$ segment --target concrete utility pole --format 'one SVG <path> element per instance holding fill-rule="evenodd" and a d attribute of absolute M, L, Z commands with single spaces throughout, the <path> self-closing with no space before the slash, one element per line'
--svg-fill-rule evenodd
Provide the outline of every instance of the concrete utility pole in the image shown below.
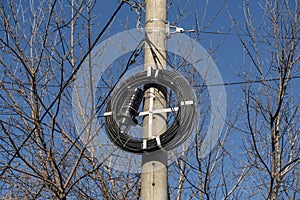
<path fill-rule="evenodd" d="M 166 63 L 165 59 L 166 55 L 166 0 L 146 0 L 146 32 L 150 40 L 159 51 L 159 53 L 154 47 L 152 49 L 157 57 L 155 59 L 149 45 L 145 42 L 145 55 L 144 59 L 145 61 L 144 66 L 147 71 L 154 69 L 166 69 Z M 168 188 L 167 153 L 163 151 L 142 155 L 142 167 L 141 190 L 141 200 L 164 200 L 168 199 Z M 166 108 L 166 88 L 160 87 L 160 88 L 149 85 L 145 87 L 145 91 L 144 110 L 149 111 L 149 115 L 144 117 L 143 124 L 143 138 L 154 138 L 166 131 L 167 127 L 166 119 L 167 115 L 166 113 L 162 113 L 154 115 L 150 111 L 159 109 Z"/>

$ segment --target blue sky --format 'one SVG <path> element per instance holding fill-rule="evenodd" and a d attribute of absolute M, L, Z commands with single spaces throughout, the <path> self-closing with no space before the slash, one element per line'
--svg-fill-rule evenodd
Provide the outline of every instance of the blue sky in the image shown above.
<path fill-rule="evenodd" d="M 201 30 L 197 41 L 209 52 L 215 61 L 222 76 L 225 83 L 232 83 L 245 81 L 238 75 L 243 75 L 244 71 L 251 72 L 253 67 L 242 46 L 240 38 L 247 40 L 249 39 L 245 33 L 243 3 L 245 2 L 241 0 L 228 0 L 224 5 L 222 0 L 216 0 L 208 1 L 207 8 L 205 8 L 204 1 L 192 0 L 172 0 L 173 4 L 168 11 L 168 15 L 167 20 L 173 25 L 187 29 L 196 29 L 196 15 L 198 15 L 199 23 L 203 25 L 199 28 L 207 27 Z M 117 33 L 123 32 L 124 30 L 136 28 L 136 24 L 138 17 L 137 13 L 127 5 L 124 5 L 118 15 L 99 43 L 112 36 Z M 102 29 L 116 8 L 120 3 L 116 0 L 97 0 L 92 15 L 94 19 L 92 32 L 95 33 L 94 38 Z M 234 85 L 226 86 L 226 90 L 228 99 L 228 109 L 235 115 L 239 107 L 243 102 L 242 84 L 240 85 Z M 255 23 L 260 24 L 262 13 L 258 1 L 253 1 L 251 6 Z M 230 139 L 233 146 L 237 146 L 242 145 L 241 140 L 241 135 L 237 130 Z M 293 81 L 295 85 L 293 95 L 298 95 L 299 83 L 299 79 Z M 181 33 L 188 35 L 193 38 L 197 36 L 195 33 Z M 65 7 L 66 14 L 69 14 L 69 7 Z M 144 18 L 141 18 L 141 25 L 144 25 Z M 260 84 L 253 84 L 253 87 L 258 87 Z M 183 15 L 179 16 L 180 12 Z M 229 18 L 232 17 L 233 21 Z"/>
<path fill-rule="evenodd" d="M 234 0 L 227 3 L 226 7 L 219 3 L 223 1 L 209 1 L 205 18 L 204 16 L 203 26 L 205 26 L 213 20 L 211 25 L 206 28 L 201 34 L 200 32 L 199 42 L 203 47 L 209 51 L 213 49 L 214 51 L 212 55 L 222 75 L 225 82 L 243 81 L 235 75 L 240 71 L 240 69 L 243 57 L 243 49 L 236 32 L 237 31 L 241 33 L 240 29 L 243 21 L 243 14 L 242 1 Z M 194 1 L 189 0 L 187 4 L 185 5 L 183 0 L 179 1 L 174 1 L 174 5 L 169 11 L 167 19 L 172 24 L 177 20 L 176 26 L 184 28 L 186 30 L 196 28 Z M 135 12 L 130 10 L 129 6 L 125 5 L 122 9 L 120 13 L 119 13 L 106 37 L 113 35 L 115 33 L 120 32 L 128 28 L 129 29 L 134 28 L 137 20 L 137 16 Z M 97 3 L 96 6 L 98 22 L 103 25 L 117 5 L 115 1 L 104 0 Z M 203 16 L 204 6 L 200 4 L 201 2 L 196 1 L 198 17 L 201 24 Z M 233 27 L 228 11 L 235 18 L 237 25 Z M 184 7 L 183 13 L 183 17 L 179 17 L 180 20 L 177 21 L 179 11 L 177 11 L 183 7 Z M 196 34 L 183 33 L 196 38 Z M 218 13 L 218 16 L 213 21 L 214 16 Z M 222 9 L 219 14 L 219 9 Z M 142 18 L 142 25 L 144 22 Z"/>

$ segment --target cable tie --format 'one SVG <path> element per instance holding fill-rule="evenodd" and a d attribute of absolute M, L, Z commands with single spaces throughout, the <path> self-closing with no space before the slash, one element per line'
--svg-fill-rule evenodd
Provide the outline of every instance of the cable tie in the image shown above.
<path fill-rule="evenodd" d="M 143 142 L 143 147 L 141 148 L 146 149 L 147 149 L 147 140 L 144 139 Z"/>
<path fill-rule="evenodd" d="M 155 136 L 156 142 L 159 148 L 162 148 L 161 143 L 160 136 L 157 136 L 156 138 Z"/>
<path fill-rule="evenodd" d="M 151 66 L 148 66 L 147 71 L 147 76 L 151 76 L 152 68 Z"/>
<path fill-rule="evenodd" d="M 183 106 L 184 105 L 193 105 L 193 100 L 188 100 L 190 101 L 181 101 L 181 105 Z"/>
<path fill-rule="evenodd" d="M 167 24 L 167 21 L 157 18 L 151 18 L 150 20 L 146 21 L 146 23 L 144 24 L 146 24 L 150 22 L 151 22 L 151 23 L 155 21 L 159 21 L 164 23 Z"/>
<path fill-rule="evenodd" d="M 171 112 L 175 112 L 179 110 L 179 107 L 170 107 L 172 108 L 167 108 L 154 110 L 153 109 L 152 114 L 167 113 Z M 150 112 L 148 111 L 143 111 L 139 113 L 139 116 L 142 116 L 149 115 Z"/>
<path fill-rule="evenodd" d="M 153 87 L 151 87 L 150 90 L 149 108 L 149 112 L 148 127 L 149 125 L 148 130 L 148 137 L 150 137 L 150 139 L 153 135 L 153 116 L 154 100 L 155 96 L 154 93 L 155 91 Z"/>
<path fill-rule="evenodd" d="M 156 29 L 152 29 L 146 32 L 151 33 L 161 33 L 166 34 L 165 30 L 164 29 L 162 30 Z"/>
<path fill-rule="evenodd" d="M 108 116 L 112 115 L 112 114 L 111 110 L 110 112 L 106 112 L 105 111 L 104 116 Z"/>
<path fill-rule="evenodd" d="M 155 77 L 157 77 L 159 72 L 159 70 L 156 70 L 155 75 Z"/>

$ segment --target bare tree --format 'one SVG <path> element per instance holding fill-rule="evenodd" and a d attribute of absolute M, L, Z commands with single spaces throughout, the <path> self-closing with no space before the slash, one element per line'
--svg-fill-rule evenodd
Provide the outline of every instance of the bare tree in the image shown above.
<path fill-rule="evenodd" d="M 230 140 L 234 132 L 233 128 L 238 124 L 239 117 L 235 117 L 235 113 L 231 111 L 227 113 L 227 124 L 222 135 L 218 140 L 217 144 L 206 157 L 202 157 L 200 149 L 203 147 L 203 141 L 206 135 L 207 129 L 211 115 L 212 105 L 209 99 L 210 95 L 207 89 L 206 76 L 202 76 L 192 67 L 198 63 L 189 63 L 183 58 L 179 58 L 179 62 L 175 62 L 178 69 L 191 84 L 197 97 L 197 102 L 199 106 L 199 110 L 200 116 L 198 124 L 198 128 L 195 140 L 192 146 L 182 153 L 181 157 L 174 163 L 169 168 L 170 187 L 171 199 L 240 199 L 238 194 L 242 189 L 241 187 L 242 183 L 249 173 L 249 160 L 243 158 L 235 154 L 235 149 L 231 143 Z M 193 5 L 195 9 L 193 14 L 195 22 L 194 26 L 196 33 L 193 37 L 201 44 L 203 41 L 203 35 L 209 32 L 214 35 L 220 32 L 215 33 L 208 31 L 221 17 L 227 16 L 226 12 L 227 5 L 226 1 L 222 1 L 216 8 L 208 1 L 194 1 Z M 222 27 L 224 32 L 218 38 L 214 38 L 214 45 L 210 47 L 209 52 L 212 57 L 222 44 L 234 26 L 229 23 L 228 27 Z M 186 17 L 188 12 L 184 10 L 187 3 L 179 9 L 175 23 L 176 24 Z"/>
<path fill-rule="evenodd" d="M 300 187 L 299 182 L 299 165 L 300 161 L 299 136 L 299 103 L 297 97 L 297 80 L 299 77 L 299 61 L 300 57 L 299 50 L 299 15 L 300 13 L 298 1 L 292 1 L 266 0 L 261 3 L 261 19 L 255 21 L 253 15 L 258 12 L 251 9 L 253 5 L 246 0 L 244 10 L 245 16 L 246 34 L 249 35 L 249 39 L 239 38 L 242 44 L 248 57 L 245 65 L 250 67 L 249 72 L 245 76 L 245 81 L 248 82 L 244 87 L 246 119 L 246 132 L 249 140 L 246 142 L 245 149 L 250 160 L 251 175 L 247 180 L 252 183 L 248 189 L 249 193 L 252 198 L 261 198 L 273 200 L 278 199 L 298 199 Z M 250 83 L 249 80 L 254 80 L 260 82 L 256 84 Z"/>
<path fill-rule="evenodd" d="M 104 165 L 105 159 L 99 160 L 89 148 L 96 135 L 90 118 L 95 115 L 95 111 L 101 107 L 116 84 L 122 76 L 129 57 L 123 56 L 105 72 L 106 78 L 99 86 L 99 95 L 91 89 L 93 84 L 92 73 L 91 52 L 101 37 L 113 18 L 107 23 L 100 20 L 95 9 L 96 1 L 55 0 L 36 2 L 32 1 L 24 2 L 9 1 L 0 8 L 0 62 L 1 66 L 0 97 L 0 199 L 65 199 L 75 197 L 82 199 L 140 199 L 140 175 L 117 171 Z M 260 4 L 262 20 L 258 21 L 249 1 L 245 1 L 244 7 L 245 25 L 244 34 L 237 34 L 246 56 L 243 64 L 243 77 L 245 81 L 244 90 L 244 102 L 237 110 L 229 109 L 226 128 L 216 147 L 204 158 L 198 155 L 211 113 L 205 77 L 200 77 L 190 63 L 181 58 L 172 60 L 177 66 L 176 70 L 184 74 L 194 88 L 201 111 L 195 142 L 169 166 L 169 191 L 171 199 L 255 199 L 260 198 L 273 200 L 278 199 L 299 199 L 300 188 L 299 181 L 300 146 L 299 139 L 299 100 L 296 96 L 297 81 L 299 77 L 299 1 L 277 0 L 265 0 Z M 76 89 L 79 70 L 84 60 L 87 60 L 89 81 L 85 87 L 91 100 L 87 105 L 94 105 L 89 114 L 85 112 L 86 104 L 78 103 L 78 114 L 82 119 L 86 136 L 84 141 L 78 134 L 72 117 L 72 91 L 77 97 L 81 95 Z M 203 7 L 198 9 L 194 0 L 195 13 L 193 13 L 195 21 L 195 37 L 197 41 L 206 32 L 230 5 L 223 1 L 212 15 L 208 15 L 209 1 L 203 1 Z M 170 1 L 167 7 L 177 11 L 173 16 L 171 25 L 177 25 L 188 16 L 189 1 Z M 115 13 L 125 3 L 138 14 L 136 26 L 141 26 L 144 15 L 143 4 L 138 1 L 121 1 Z M 233 25 L 225 28 L 225 34 L 210 51 L 213 55 L 220 46 L 237 21 L 232 19 Z M 236 132 L 241 133 L 243 140 L 237 153 L 237 148 L 230 140 Z M 178 8 L 178 2 L 183 6 Z"/>
<path fill-rule="evenodd" d="M 245 20 L 234 19 L 229 11 L 228 13 L 233 25 L 238 28 L 236 34 L 242 45 L 246 57 L 241 72 L 244 83 L 244 97 L 243 102 L 239 108 L 233 112 L 231 107 L 228 114 L 226 131 L 219 143 L 206 158 L 195 161 L 197 150 L 189 150 L 172 166 L 177 173 L 174 174 L 174 191 L 177 191 L 176 199 L 285 199 L 298 199 L 300 187 L 299 182 L 300 145 L 299 140 L 299 99 L 297 91 L 299 76 L 299 14 L 300 14 L 298 1 L 271 1 L 267 0 L 260 3 L 245 1 L 243 5 Z M 232 147 L 228 138 L 237 138 L 236 133 L 241 136 L 242 142 L 235 142 L 241 147 Z M 205 98 L 205 86 L 200 92 L 204 97 L 200 97 L 202 105 Z M 203 25 L 198 28 L 200 36 L 207 26 Z M 200 113 L 209 116 L 209 110 L 202 109 Z M 230 4 L 224 4 L 226 8 L 230 10 Z M 246 29 L 237 26 L 244 24 Z M 232 34 L 220 33 L 226 36 Z M 198 143 L 195 148 L 200 148 Z M 205 124 L 205 116 L 202 123 Z M 200 126 L 199 132 L 203 131 Z"/>
<path fill-rule="evenodd" d="M 0 98 L 1 127 L 0 142 L 0 197 L 6 199 L 45 199 L 49 198 L 64 199 L 68 197 L 76 197 L 82 199 L 127 199 L 131 196 L 136 196 L 138 184 L 139 176 L 111 172 L 103 165 L 103 160 L 98 160 L 86 149 L 93 137 L 85 141 L 80 140 L 73 122 L 71 110 L 71 86 L 76 83 L 76 73 L 89 53 L 103 34 L 104 30 L 96 37 L 92 39 L 92 28 L 99 28 L 99 24 L 91 25 L 95 19 L 94 12 L 95 1 L 61 1 L 55 0 L 38 2 L 30 1 L 24 2 L 10 1 L 1 4 L 1 37 L 0 41 L 1 49 L 0 61 L 1 65 Z M 118 9 L 126 2 L 122 1 Z M 87 122 L 87 131 L 90 124 Z M 126 184 L 121 184 L 126 180 Z M 112 21 L 112 17 L 108 24 Z"/>

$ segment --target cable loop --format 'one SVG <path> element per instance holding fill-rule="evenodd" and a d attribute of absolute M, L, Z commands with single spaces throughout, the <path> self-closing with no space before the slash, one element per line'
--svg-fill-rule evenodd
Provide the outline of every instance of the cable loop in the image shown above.
<path fill-rule="evenodd" d="M 107 104 L 106 113 L 112 113 L 105 116 L 105 129 L 111 141 L 120 148 L 126 151 L 134 153 L 142 153 L 162 150 L 166 151 L 174 149 L 187 140 L 187 139 L 191 134 L 194 129 L 195 111 L 194 98 L 194 94 L 190 86 L 184 78 L 175 72 L 167 70 L 158 70 L 152 69 L 150 76 L 147 76 L 147 71 L 139 73 L 129 78 L 119 85 L 119 86 L 114 92 Z M 163 112 L 177 112 L 173 122 L 164 133 L 156 137 L 146 138 L 139 138 L 133 137 L 128 133 L 121 130 L 120 124 L 117 123 L 116 117 L 123 104 L 124 98 L 134 90 L 145 86 L 147 85 L 151 85 L 151 87 L 163 87 L 168 88 L 175 94 L 177 101 L 177 107 L 164 109 Z M 143 113 L 147 113 L 144 110 Z"/>

